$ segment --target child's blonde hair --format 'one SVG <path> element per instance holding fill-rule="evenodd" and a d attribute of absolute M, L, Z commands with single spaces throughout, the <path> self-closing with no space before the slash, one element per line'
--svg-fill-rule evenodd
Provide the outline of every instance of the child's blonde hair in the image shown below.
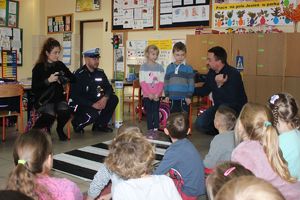
<path fill-rule="evenodd" d="M 229 107 L 221 105 L 221 106 L 218 107 L 217 112 L 218 113 L 222 115 L 222 119 L 220 121 L 223 125 L 226 130 L 233 130 L 235 126 L 237 117 L 236 116 L 236 112 L 232 109 Z"/>
<path fill-rule="evenodd" d="M 224 185 L 217 194 L 215 200 L 285 200 L 285 199 L 281 193 L 273 185 L 262 179 L 258 178 L 254 176 L 243 176 L 233 179 Z"/>
<path fill-rule="evenodd" d="M 291 177 L 286 162 L 282 156 L 282 153 L 279 147 L 278 135 L 277 131 L 273 125 L 272 126 L 273 120 L 272 115 L 270 110 L 265 106 L 253 103 L 248 103 L 244 105 L 237 122 L 235 133 L 236 139 L 237 144 L 245 140 L 255 140 L 260 142 L 265 152 L 269 162 L 273 170 L 283 179 L 289 182 L 295 182 L 295 179 Z"/>
<path fill-rule="evenodd" d="M 298 113 L 298 106 L 296 101 L 293 96 L 287 93 L 279 93 L 270 97 L 268 104 L 272 112 L 274 119 L 274 124 L 275 128 L 278 122 L 278 118 L 285 122 L 289 124 L 294 128 L 295 128 L 299 129 L 300 125 L 300 119 Z"/>
<path fill-rule="evenodd" d="M 7 189 L 19 191 L 34 199 L 38 199 L 38 193 L 46 193 L 49 197 L 51 199 L 50 195 L 46 188 L 35 183 L 36 175 L 51 169 L 45 169 L 44 163 L 52 152 L 52 142 L 50 136 L 46 133 L 44 133 L 36 129 L 33 129 L 27 133 L 19 135 L 15 142 L 13 150 L 13 155 L 15 167 L 12 171 L 9 176 L 6 190 Z"/>
<path fill-rule="evenodd" d="M 157 53 L 157 57 L 159 54 L 159 48 L 155 45 L 148 45 L 145 49 L 144 53 L 145 51 L 144 55 L 145 53 L 145 57 L 148 57 L 150 50 L 156 51 Z"/>
<path fill-rule="evenodd" d="M 210 174 L 207 178 L 206 185 L 207 183 L 207 192 L 211 200 L 213 200 L 217 193 L 223 185 L 234 178 L 242 176 L 255 176 L 252 172 L 241 165 L 235 162 L 228 161 L 218 165 L 214 170 L 212 174 Z"/>
<path fill-rule="evenodd" d="M 110 170 L 118 175 L 125 180 L 135 178 L 139 178 L 143 175 L 151 174 L 153 168 L 153 164 L 155 156 L 153 147 L 150 143 L 145 137 L 137 135 L 135 132 L 127 132 L 126 134 L 122 134 L 116 137 L 113 141 L 110 147 L 110 151 L 105 161 L 106 165 Z"/>

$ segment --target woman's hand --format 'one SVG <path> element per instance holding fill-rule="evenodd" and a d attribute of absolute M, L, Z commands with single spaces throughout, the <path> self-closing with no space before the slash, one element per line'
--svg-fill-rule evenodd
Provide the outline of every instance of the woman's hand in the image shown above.
<path fill-rule="evenodd" d="M 59 72 L 54 72 L 56 73 L 51 74 L 48 79 L 49 84 L 50 83 L 59 81 L 58 80 L 58 76 Z"/>

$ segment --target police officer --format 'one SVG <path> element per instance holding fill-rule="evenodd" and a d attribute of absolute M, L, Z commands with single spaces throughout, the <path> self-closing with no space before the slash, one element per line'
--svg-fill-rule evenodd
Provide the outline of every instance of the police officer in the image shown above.
<path fill-rule="evenodd" d="M 85 63 L 82 67 L 75 72 L 75 75 L 77 79 L 76 83 L 71 85 L 71 89 L 70 100 L 69 99 L 70 106 L 74 108 L 74 117 L 72 121 L 72 124 L 75 132 L 82 133 L 84 132 L 84 127 L 92 123 L 93 123 L 92 131 L 108 132 L 112 132 L 113 130 L 107 126 L 108 123 L 111 118 L 114 111 L 118 103 L 118 97 L 114 94 L 113 89 L 106 76 L 103 70 L 98 68 L 100 56 L 100 48 L 95 48 L 83 52 Z"/>

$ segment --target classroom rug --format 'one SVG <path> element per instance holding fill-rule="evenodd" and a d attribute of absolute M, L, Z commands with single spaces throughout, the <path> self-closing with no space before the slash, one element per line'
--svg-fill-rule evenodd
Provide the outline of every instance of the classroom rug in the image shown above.
<path fill-rule="evenodd" d="M 73 150 L 67 152 L 54 155 L 53 164 L 53 170 L 61 172 L 88 181 L 92 180 L 94 176 L 103 162 L 108 153 L 109 143 L 110 145 L 111 141 L 112 140 L 100 143 Z M 155 145 L 155 166 L 161 161 L 166 150 L 171 143 L 166 141 L 154 140 L 148 140 Z"/>

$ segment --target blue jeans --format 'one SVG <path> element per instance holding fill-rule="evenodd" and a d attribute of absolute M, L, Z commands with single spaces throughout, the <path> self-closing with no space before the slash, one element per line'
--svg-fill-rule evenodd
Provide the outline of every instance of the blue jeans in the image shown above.
<path fill-rule="evenodd" d="M 218 134 L 218 132 L 216 128 L 215 130 L 214 123 L 215 114 L 216 112 L 218 107 L 214 106 L 212 106 L 205 111 L 199 116 L 197 118 L 195 124 L 197 130 L 201 132 L 208 133 L 206 134 L 214 135 Z"/>

